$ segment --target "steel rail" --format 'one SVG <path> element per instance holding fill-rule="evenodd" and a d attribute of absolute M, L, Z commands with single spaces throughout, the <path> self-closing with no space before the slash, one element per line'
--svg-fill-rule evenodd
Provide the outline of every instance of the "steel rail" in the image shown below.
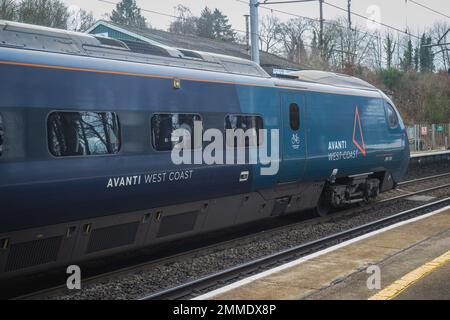
<path fill-rule="evenodd" d="M 382 203 L 389 202 L 402 199 L 429 192 L 434 191 L 441 189 L 448 188 L 450 187 L 450 183 L 448 184 L 442 185 L 430 188 L 412 192 L 406 193 L 408 194 L 401 195 L 386 199 L 380 200 L 374 203 L 374 204 L 378 203 Z M 406 192 L 408 191 L 403 191 Z"/>
<path fill-rule="evenodd" d="M 450 173 L 446 173 L 444 174 L 434 175 L 432 176 L 415 179 L 411 180 L 405 181 L 398 183 L 398 187 L 399 186 L 407 185 L 419 182 L 421 182 L 438 178 L 442 178 L 445 177 L 450 176 Z"/>

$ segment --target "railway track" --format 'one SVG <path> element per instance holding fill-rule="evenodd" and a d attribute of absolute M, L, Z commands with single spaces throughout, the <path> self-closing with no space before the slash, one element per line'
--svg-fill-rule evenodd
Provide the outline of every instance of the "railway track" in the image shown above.
<path fill-rule="evenodd" d="M 402 186 L 409 185 L 420 182 L 432 180 L 440 178 L 450 177 L 450 171 L 449 173 L 439 174 L 421 178 L 414 179 L 406 181 L 400 182 L 398 185 L 398 186 Z"/>
<path fill-rule="evenodd" d="M 273 234 L 278 232 L 283 232 L 287 228 L 307 228 L 314 225 L 341 220 L 354 216 L 360 215 L 375 210 L 379 205 L 384 206 L 404 199 L 415 195 L 436 192 L 442 189 L 450 188 L 450 173 L 446 173 L 407 181 L 401 183 L 402 191 L 401 195 L 395 194 L 379 201 L 370 204 L 362 208 L 354 208 L 333 214 L 328 217 L 313 219 L 265 229 L 255 234 L 247 235 L 233 239 L 204 246 L 185 252 L 180 253 L 159 259 L 137 264 L 123 268 L 93 276 L 83 280 L 84 286 L 94 285 L 100 282 L 107 281 L 107 279 L 118 278 L 125 276 L 138 270 L 148 269 L 156 266 L 173 263 L 194 258 L 194 257 L 203 255 L 208 252 L 213 252 L 218 250 L 218 248 L 232 248 L 235 246 L 253 242 L 257 237 L 270 237 L 269 233 Z M 65 287 L 61 285 L 17 297 L 19 299 L 31 299 L 63 296 L 67 295 Z M 171 290 L 184 290 L 190 282 L 180 286 L 175 286 L 168 290 L 158 291 L 160 293 L 148 294 L 145 295 L 145 299 L 168 298 L 173 298 Z M 198 286 L 206 285 L 200 283 L 196 284 L 196 281 L 206 281 L 212 277 L 212 281 L 225 271 L 224 271 L 201 277 L 198 280 L 191 282 Z M 416 188 L 418 183 L 428 187 L 430 182 L 434 183 L 439 182 L 438 186 L 424 188 L 420 190 L 414 191 L 403 190 L 403 189 Z M 334 237 L 328 236 L 321 239 L 316 240 L 308 244 L 310 249 L 313 243 L 324 245 Z M 397 215 L 392 215 L 381 220 L 378 223 L 391 221 L 395 217 L 400 217 Z M 233 270 L 237 271 L 247 264 L 243 264 L 230 268 L 226 270 Z M 337 234 L 351 236 L 350 230 Z M 291 248 L 279 252 L 290 252 Z M 416 208 L 405 210 L 415 212 Z M 356 234 L 358 228 L 354 228 L 353 233 Z M 300 244 L 292 248 L 301 248 Z M 268 255 L 262 260 L 269 261 L 265 259 L 272 255 Z M 367 224 L 364 228 L 368 228 L 370 224 Z M 143 295 L 134 298 L 141 298 Z M 249 266 L 253 262 L 248 262 Z M 276 257 L 276 253 L 272 256 Z M 446 194 L 449 196 L 450 192 Z"/>
<path fill-rule="evenodd" d="M 416 208 L 404 211 L 386 218 L 382 219 L 311 242 L 304 244 L 270 255 L 222 271 L 172 288 L 142 297 L 140 300 L 184 299 L 197 296 L 201 292 L 208 291 L 209 288 L 214 288 L 254 274 L 294 260 L 306 255 L 319 251 L 336 244 L 371 232 L 396 223 L 410 219 L 429 212 L 429 209 L 433 209 L 450 204 L 450 197 L 449 197 Z"/>

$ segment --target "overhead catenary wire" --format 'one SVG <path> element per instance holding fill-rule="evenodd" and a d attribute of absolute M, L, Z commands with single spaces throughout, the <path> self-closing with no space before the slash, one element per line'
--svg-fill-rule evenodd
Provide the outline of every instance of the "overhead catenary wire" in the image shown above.
<path fill-rule="evenodd" d="M 164 16 L 176 19 L 179 19 L 186 20 L 186 18 L 181 17 L 166 13 L 150 10 L 143 8 L 139 8 L 141 9 L 141 11 Z M 113 5 L 117 5 L 117 2 L 106 0 L 98 0 L 96 1 L 102 2 Z M 234 28 L 232 28 L 232 31 L 245 34 L 247 33 L 247 31 Z M 305 43 L 303 44 L 307 47 L 312 47 L 311 45 Z M 144 29 L 137 28 L 140 29 L 138 30 L 144 31 Z M 259 35 L 258 33 L 258 37 L 261 37 L 260 33 Z"/>
<path fill-rule="evenodd" d="M 350 11 L 351 14 L 371 22 L 375 23 L 379 25 L 398 32 L 420 40 L 420 37 L 414 35 L 406 31 L 404 31 L 398 28 L 379 21 L 377 21 L 361 14 L 357 13 L 353 11 Z M 323 3 L 329 6 L 342 11 L 347 12 L 348 12 L 348 8 L 344 8 L 324 1 Z"/>
<path fill-rule="evenodd" d="M 259 5 L 260 8 L 274 12 L 276 12 L 295 17 L 305 19 L 310 21 L 319 22 L 319 19 L 317 19 L 300 15 L 277 9 L 270 8 L 262 5 Z M 184 18 L 172 14 L 151 10 L 144 8 L 139 8 L 144 12 L 160 15 L 175 19 L 182 19 Z M 329 25 L 343 29 L 347 29 L 347 27 L 335 22 L 327 21 L 325 19 L 324 23 Z M 383 24 L 381 24 L 389 28 L 393 28 L 399 32 L 403 33 L 416 38 L 421 39 L 418 37 L 413 35 L 399 29 Z M 97 0 L 97 1 L 113 5 L 117 5 L 118 2 L 107 0 Z M 247 31 L 233 28 L 231 30 L 245 35 Z M 348 10 L 331 4 L 324 1 L 325 4 L 332 6 L 334 6 L 339 9 L 347 12 Z M 358 30 L 352 30 L 362 34 L 367 35 L 368 31 Z M 235 0 L 235 1 L 248 5 L 248 1 L 242 0 Z M 352 12 L 352 14 L 363 17 L 370 21 L 374 21 L 372 19 L 363 16 Z M 378 35 L 374 37 L 379 38 Z M 261 36 L 258 34 L 259 38 Z"/>
<path fill-rule="evenodd" d="M 432 8 L 422 4 L 416 1 L 412 0 L 406 0 L 408 3 L 408 1 L 416 5 L 426 9 L 433 12 L 437 14 L 445 17 L 450 19 L 450 16 L 444 13 L 438 11 Z"/>
<path fill-rule="evenodd" d="M 166 13 L 146 9 L 141 7 L 141 11 L 159 15 L 177 19 L 187 20 L 182 17 L 181 17 Z M 107 0 L 97 0 L 97 1 L 113 5 L 117 5 L 118 2 L 111 1 Z M 248 32 L 243 30 L 232 28 L 232 32 L 233 31 L 246 34 Z M 308 47 L 312 48 L 312 46 L 308 44 L 304 43 L 305 46 Z M 146 31 L 142 28 L 137 28 L 135 29 L 142 31 Z M 301 63 L 306 67 L 312 67 L 304 63 Z M 257 37 L 260 37 L 259 33 Z M 269 54 L 271 53 L 267 52 L 265 52 Z"/>
<path fill-rule="evenodd" d="M 378 24 L 387 28 L 414 38 L 420 40 L 420 37 L 417 36 L 408 32 L 384 23 L 376 21 L 368 17 L 358 13 L 351 11 L 350 13 L 353 15 L 361 18 Z M 258 6 L 263 9 L 268 10 L 272 12 L 276 12 L 291 16 L 317 22 L 321 21 L 318 19 L 304 16 L 281 10 L 267 7 L 261 4 Z M 139 8 L 144 12 L 155 14 L 168 17 L 175 19 L 183 19 L 183 17 L 176 16 L 172 14 L 151 10 L 144 8 Z M 338 28 L 347 29 L 347 27 L 335 22 L 324 20 L 324 23 Z M 342 11 L 348 12 L 348 8 L 344 8 L 324 1 L 323 3 L 329 6 Z M 450 18 L 450 16 L 440 13 L 433 9 L 425 6 L 413 0 L 407 0 L 417 5 L 423 6 L 425 8 L 440 14 L 446 17 Z M 118 2 L 107 0 L 97 0 L 97 1 L 113 5 L 117 5 Z M 239 33 L 246 34 L 246 30 L 242 30 L 233 28 L 232 30 Z M 367 34 L 369 31 L 357 30 L 352 30 L 362 34 Z M 235 0 L 236 1 L 248 5 L 248 0 Z M 378 36 L 375 37 L 379 38 Z"/>
<path fill-rule="evenodd" d="M 373 22 L 377 23 L 380 25 L 411 37 L 418 39 L 421 38 L 408 32 L 384 23 L 378 22 L 365 16 L 355 12 L 351 11 L 351 14 L 367 20 Z M 307 20 L 315 22 L 320 22 L 320 20 L 315 18 L 308 17 L 278 9 L 271 8 L 260 4 L 259 7 L 272 12 L 276 12 L 290 16 Z M 177 19 L 188 20 L 182 17 L 171 14 L 148 9 L 140 7 L 141 11 L 149 13 L 168 17 L 173 19 Z M 348 27 L 340 24 L 334 21 L 324 20 L 323 23 L 335 27 L 340 28 L 344 30 L 348 30 Z M 343 8 L 333 4 L 323 1 L 323 3 L 327 5 L 343 11 L 348 12 L 348 8 Z M 365 36 L 371 33 L 367 30 L 357 29 L 352 29 L 351 31 L 359 33 Z M 118 2 L 116 2 L 109 0 L 97 0 L 97 1 L 113 5 L 117 5 Z M 247 32 L 243 30 L 232 28 L 232 32 L 233 31 L 237 33 L 246 34 Z M 372 32 L 371 37 L 379 40 L 383 40 L 380 36 Z M 243 4 L 248 5 L 248 0 L 235 0 L 235 1 Z M 304 42 L 305 47 L 309 47 L 312 48 L 312 46 Z M 259 33 L 257 37 L 262 37 Z"/>
<path fill-rule="evenodd" d="M 268 10 L 276 12 L 299 18 L 302 18 L 310 21 L 314 21 L 319 22 L 319 20 L 317 19 L 299 15 L 287 12 L 282 10 L 274 9 L 260 5 L 258 7 Z M 187 20 L 185 18 L 171 14 L 148 9 L 140 7 L 141 11 L 149 13 L 168 17 L 174 19 L 178 19 Z M 329 25 L 347 30 L 347 27 L 343 26 L 336 22 L 324 21 L 324 23 Z M 114 1 L 106 0 L 97 0 L 97 1 L 105 3 L 112 5 L 116 5 L 119 3 Z M 239 33 L 246 34 L 246 31 L 233 28 L 232 31 Z M 355 31 L 365 36 L 369 33 L 367 31 L 357 30 Z M 313 48 L 313 46 L 304 42 L 303 43 L 304 47 Z M 248 5 L 248 2 L 243 0 L 235 0 L 238 2 Z M 380 37 L 376 35 L 372 35 L 377 38 L 380 39 Z M 261 35 L 259 34 L 256 36 L 261 37 Z M 139 29 L 143 31 L 143 29 Z"/>
<path fill-rule="evenodd" d="M 140 10 L 144 12 L 155 14 L 159 15 L 164 16 L 175 19 L 187 20 L 188 19 L 178 16 L 167 13 L 147 9 L 140 7 Z M 97 1 L 113 5 L 117 5 L 119 3 L 117 2 L 106 0 L 97 0 Z M 238 29 L 232 28 L 232 32 L 233 31 L 240 33 L 246 33 L 246 31 Z"/>
<path fill-rule="evenodd" d="M 297 18 L 299 18 L 307 20 L 314 22 L 320 23 L 320 19 L 308 17 L 297 14 L 294 13 L 268 7 L 261 4 L 258 7 L 268 11 L 280 13 L 289 16 Z M 348 31 L 348 26 L 345 26 L 338 23 L 338 22 L 326 20 L 324 19 L 323 23 L 330 26 L 339 28 L 345 31 Z M 360 34 L 366 35 L 370 32 L 368 31 L 360 30 L 356 29 L 352 29 L 351 31 L 356 32 Z M 242 0 L 234 0 L 237 2 L 248 5 L 248 1 Z M 382 40 L 380 39 L 382 38 L 377 35 L 373 35 L 376 39 Z"/>

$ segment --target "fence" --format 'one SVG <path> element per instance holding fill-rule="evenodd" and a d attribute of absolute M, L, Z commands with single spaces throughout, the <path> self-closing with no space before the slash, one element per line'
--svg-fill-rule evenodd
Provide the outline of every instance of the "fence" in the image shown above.
<path fill-rule="evenodd" d="M 411 126 L 407 126 L 407 132 L 409 140 L 411 152 L 412 151 L 443 150 L 450 149 L 450 124 L 434 124 L 430 125 L 424 124 L 418 124 Z"/>

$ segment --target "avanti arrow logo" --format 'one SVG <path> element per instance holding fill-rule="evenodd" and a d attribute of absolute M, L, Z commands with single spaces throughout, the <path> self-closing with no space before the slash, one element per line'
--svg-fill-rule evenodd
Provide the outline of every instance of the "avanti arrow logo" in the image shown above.
<path fill-rule="evenodd" d="M 361 151 L 364 156 L 366 156 L 366 149 L 362 127 L 359 111 L 358 106 L 356 106 L 355 110 L 354 125 L 353 134 L 353 138 L 352 140 L 356 147 Z M 361 141 L 358 141 L 358 134 L 359 136 L 359 140 Z"/>

